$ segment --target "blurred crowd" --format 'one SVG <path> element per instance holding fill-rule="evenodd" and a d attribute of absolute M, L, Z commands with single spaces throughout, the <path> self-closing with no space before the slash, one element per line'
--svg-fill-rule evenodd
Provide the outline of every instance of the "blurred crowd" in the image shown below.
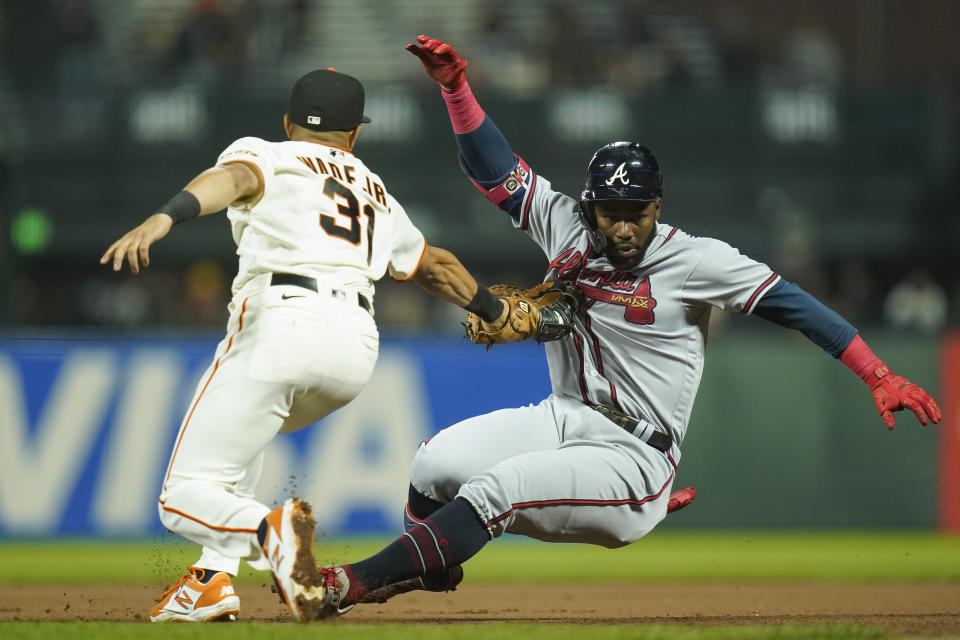
<path fill-rule="evenodd" d="M 351 57 L 368 83 L 411 82 L 427 85 L 398 49 L 420 31 L 454 40 L 472 58 L 471 81 L 506 92 L 524 94 L 550 88 L 609 85 L 632 91 L 764 82 L 812 83 L 830 86 L 842 82 L 846 70 L 839 38 L 811 16 L 796 24 L 781 25 L 769 14 L 756 16 L 742 3 L 721 3 L 711 9 L 688 2 L 664 4 L 645 0 L 600 0 L 588 3 L 571 0 L 538 0 L 520 4 L 502 0 L 462 0 L 454 4 L 437 0 L 117 0 L 38 0 L 28 3 L 3 0 L 0 9 L 0 49 L 0 92 L 9 94 L 11 87 L 86 96 L 148 83 L 196 83 L 209 91 L 264 90 L 288 84 L 289 68 L 336 57 L 331 50 L 344 44 L 351 47 Z M 29 59 L 29 68 L 11 62 Z"/>
<path fill-rule="evenodd" d="M 532 0 L 522 3 L 499 0 L 214 0 L 0 0 L 0 101 L 14 102 L 20 92 L 54 92 L 73 101 L 142 86 L 194 84 L 211 93 L 286 90 L 291 79 L 323 60 L 344 60 L 343 49 L 350 51 L 344 71 L 360 74 L 371 85 L 401 83 L 429 87 L 429 82 L 407 60 L 400 47 L 418 33 L 429 33 L 454 41 L 471 61 L 471 83 L 509 94 L 523 95 L 544 90 L 606 86 L 634 92 L 739 85 L 836 87 L 845 82 L 860 84 L 955 82 L 956 57 L 926 55 L 950 46 L 951 38 L 926 37 L 917 52 L 917 43 L 884 36 L 883 27 L 905 8 L 870 2 L 837 12 L 824 0 L 806 0 L 788 8 L 762 0 L 730 0 L 719 4 L 682 0 L 666 3 L 644 0 Z M 946 3 L 932 10 L 907 12 L 922 32 L 960 14 Z M 924 55 L 924 74 L 918 75 L 911 61 Z"/>
<path fill-rule="evenodd" d="M 686 91 L 720 86 L 811 87 L 828 92 L 844 83 L 920 82 L 906 74 L 891 78 L 902 65 L 882 63 L 895 57 L 897 43 L 885 41 L 868 28 L 854 41 L 825 20 L 831 3 L 812 2 L 810 11 L 799 6 L 790 20 L 780 3 L 750 1 L 702 3 L 691 0 L 664 4 L 647 0 L 531 0 L 522 4 L 503 0 L 129 0 L 0 0 L 0 224 L 9 225 L 10 213 L 3 210 L 5 178 L 9 164 L 30 151 L 24 124 L 37 116 L 32 96 L 53 97 L 65 116 L 57 120 L 59 139 L 80 141 L 108 134 L 105 97 L 146 85 L 195 85 L 210 93 L 285 92 L 293 77 L 339 50 L 351 50 L 348 71 L 362 76 L 368 87 L 401 83 L 432 91 L 432 85 L 402 53 L 402 44 L 421 31 L 451 39 L 470 60 L 470 82 L 483 90 L 521 98 L 535 92 L 610 86 L 626 92 Z M 0 246 L 0 274 L 11 273 L 0 286 L 0 298 L 12 301 L 0 320 L 17 325 L 61 325 L 135 328 L 184 326 L 221 328 L 234 264 L 201 258 L 177 270 L 155 265 L 138 277 L 80 268 L 65 273 L 65 262 L 42 258 L 13 260 L 10 246 Z M 934 335 L 946 327 L 960 325 L 960 284 L 943 256 L 899 256 L 891 262 L 877 256 L 839 255 L 821 250 L 821 238 L 800 220 L 787 221 L 778 232 L 779 244 L 769 262 L 786 277 L 796 281 L 860 326 L 882 326 Z M 439 304 L 412 286 L 385 281 L 378 286 L 377 313 L 383 327 L 400 330 L 428 327 L 459 332 L 459 310 Z M 485 282 L 508 281 L 530 284 L 542 275 L 534 269 L 479 265 L 478 277 Z M 952 192 L 940 195 L 936 207 L 954 201 Z M 942 73 L 927 69 L 927 77 L 955 74 L 955 66 Z"/>

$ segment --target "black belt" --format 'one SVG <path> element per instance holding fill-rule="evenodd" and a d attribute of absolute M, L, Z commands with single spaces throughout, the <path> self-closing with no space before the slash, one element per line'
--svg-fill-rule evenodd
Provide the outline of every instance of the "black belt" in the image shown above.
<path fill-rule="evenodd" d="M 315 278 L 288 273 L 272 273 L 270 285 L 290 285 L 299 287 L 318 292 L 318 286 Z M 360 307 L 370 312 L 371 307 L 370 303 L 364 295 L 357 293 L 357 301 Z M 332 291 L 336 293 L 337 289 Z"/>
<path fill-rule="evenodd" d="M 594 405 L 588 405 L 593 409 L 617 425 L 643 441 L 652 447 L 662 452 L 667 452 L 671 449 L 673 441 L 670 435 L 658 430 L 653 424 L 643 419 L 636 419 L 604 406 Z"/>

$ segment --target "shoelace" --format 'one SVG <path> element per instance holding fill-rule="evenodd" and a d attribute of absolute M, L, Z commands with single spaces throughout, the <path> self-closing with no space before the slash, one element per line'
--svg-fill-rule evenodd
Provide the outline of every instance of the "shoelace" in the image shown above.
<path fill-rule="evenodd" d="M 318 567 L 318 571 L 324 576 L 323 587 L 325 594 L 329 593 L 334 604 L 341 614 L 354 606 L 351 603 L 346 609 L 341 609 L 340 605 L 346 593 L 341 593 L 345 586 L 340 584 L 337 578 L 337 566 Z"/>
<path fill-rule="evenodd" d="M 193 576 L 189 574 L 183 576 L 176 582 L 171 586 L 156 599 L 157 602 L 164 600 L 167 596 L 179 589 L 184 583 Z"/>
<path fill-rule="evenodd" d="M 323 574 L 324 578 L 324 588 L 325 590 L 332 587 L 335 591 L 339 592 L 339 585 L 336 579 L 336 567 L 323 567 L 319 568 L 319 572 Z"/>

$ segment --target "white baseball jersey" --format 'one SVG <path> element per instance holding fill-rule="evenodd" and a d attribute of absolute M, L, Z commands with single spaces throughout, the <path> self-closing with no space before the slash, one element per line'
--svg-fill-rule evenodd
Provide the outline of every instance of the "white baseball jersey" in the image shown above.
<path fill-rule="evenodd" d="M 356 290 L 372 302 L 374 290 L 373 283 L 387 273 L 394 279 L 405 280 L 415 271 L 425 248 L 424 236 L 410 221 L 401 205 L 386 190 L 381 179 L 352 153 L 338 148 L 305 141 L 270 142 L 254 137 L 244 137 L 234 142 L 219 156 L 217 164 L 243 161 L 256 167 L 264 184 L 261 199 L 229 207 L 228 214 L 240 259 L 239 270 L 233 285 L 234 292 L 256 275 L 272 272 L 287 272 L 312 277 Z"/>
<path fill-rule="evenodd" d="M 371 313 L 358 295 L 372 302 L 375 281 L 388 272 L 394 279 L 405 280 L 415 273 L 426 246 L 423 236 L 376 176 L 352 152 L 306 141 L 269 142 L 251 136 L 237 140 L 219 156 L 218 165 L 244 161 L 257 169 L 263 184 L 262 196 L 252 202 L 236 203 L 227 210 L 239 258 L 226 334 L 199 384 L 176 439 L 159 501 L 159 514 L 165 527 L 205 547 L 195 566 L 236 574 L 242 558 L 256 568 L 268 568 L 257 541 L 257 528 L 269 509 L 254 498 L 266 446 L 278 433 L 304 428 L 352 400 L 368 382 L 379 353 L 379 333 Z M 275 272 L 315 279 L 315 288 L 300 286 L 295 278 L 274 278 Z"/>
<path fill-rule="evenodd" d="M 454 424 L 420 446 L 411 469 L 411 484 L 423 495 L 443 503 L 461 497 L 471 504 L 493 537 L 507 531 L 547 541 L 580 542 L 616 547 L 633 542 L 652 530 L 665 515 L 680 455 L 680 449 L 702 373 L 710 308 L 751 313 L 760 299 L 780 278 L 766 266 L 746 257 L 723 241 L 693 237 L 670 225 L 659 223 L 640 263 L 625 272 L 614 268 L 606 257 L 591 258 L 590 236 L 580 223 L 577 200 L 553 191 L 548 182 L 521 163 L 507 189 L 521 203 L 510 210 L 514 225 L 528 233 L 551 261 L 546 280 L 573 280 L 587 299 L 569 336 L 545 345 L 553 393 L 537 405 L 501 410 Z M 599 404 L 646 422 L 672 436 L 673 445 L 664 452 L 590 408 Z"/>

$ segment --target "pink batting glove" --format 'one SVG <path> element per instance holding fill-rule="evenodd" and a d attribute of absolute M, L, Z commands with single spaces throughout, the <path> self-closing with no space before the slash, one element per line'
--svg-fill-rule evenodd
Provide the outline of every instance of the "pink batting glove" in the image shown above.
<path fill-rule="evenodd" d="M 434 81 L 447 91 L 455 91 L 464 81 L 463 73 L 469 63 L 460 57 L 453 47 L 438 40 L 432 39 L 425 35 L 419 35 L 416 39 L 419 44 L 407 44 L 405 49 L 419 58 L 424 68 Z"/>
<path fill-rule="evenodd" d="M 672 513 L 685 507 L 692 503 L 696 496 L 696 491 L 694 487 L 688 487 L 672 493 L 668 502 L 667 513 Z"/>
<path fill-rule="evenodd" d="M 932 397 L 923 389 L 903 377 L 894 375 L 886 364 L 881 363 L 865 380 L 870 387 L 875 404 L 888 429 L 892 430 L 895 426 L 895 419 L 892 412 L 898 411 L 906 408 L 913 412 L 921 424 L 928 425 L 928 420 L 938 424 L 942 416 L 940 409 Z"/>

